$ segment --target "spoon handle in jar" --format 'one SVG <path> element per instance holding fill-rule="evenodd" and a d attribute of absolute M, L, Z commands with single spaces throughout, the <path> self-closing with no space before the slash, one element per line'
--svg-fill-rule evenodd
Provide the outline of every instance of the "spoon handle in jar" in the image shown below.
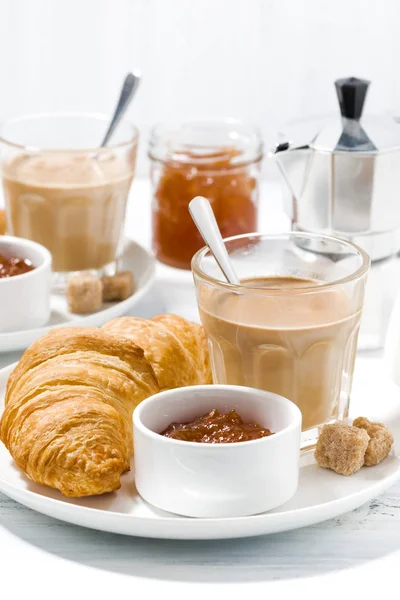
<path fill-rule="evenodd" d="M 138 87 L 140 80 L 140 75 L 139 71 L 134 73 L 128 73 L 124 81 L 115 111 L 107 131 L 101 144 L 101 147 L 105 147 L 109 141 L 130 103 Z"/>
<path fill-rule="evenodd" d="M 236 274 L 220 232 L 213 210 L 209 201 L 205 198 L 201 196 L 196 196 L 189 204 L 189 211 L 194 222 L 204 241 L 210 250 L 221 270 L 229 283 L 233 285 L 240 285 L 240 281 Z"/>

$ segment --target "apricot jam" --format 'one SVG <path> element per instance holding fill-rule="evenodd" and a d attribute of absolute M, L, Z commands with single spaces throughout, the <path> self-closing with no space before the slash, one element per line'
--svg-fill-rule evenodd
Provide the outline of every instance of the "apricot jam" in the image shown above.
<path fill-rule="evenodd" d="M 232 443 L 249 441 L 272 435 L 270 430 L 262 427 L 256 423 L 246 423 L 234 409 L 226 414 L 220 413 L 218 409 L 213 409 L 210 413 L 203 415 L 188 423 L 171 423 L 160 435 L 178 440 L 184 441 L 215 444 L 216 443 Z"/>
<path fill-rule="evenodd" d="M 16 257 L 7 258 L 1 255 L 0 256 L 0 278 L 6 278 L 15 276 L 23 274 L 31 271 L 35 268 L 30 261 L 22 258 Z"/>
<path fill-rule="evenodd" d="M 153 200 L 152 205 L 152 236 L 153 250 L 159 261 L 176 268 L 189 269 L 192 257 L 205 244 L 192 220 L 188 210 L 189 203 L 196 196 L 204 196 L 210 201 L 223 238 L 257 231 L 259 171 L 261 157 L 260 142 L 250 150 L 245 146 L 235 145 L 236 139 L 234 135 L 229 137 L 229 130 L 224 130 L 221 139 L 226 140 L 226 144 L 218 143 L 214 128 L 205 129 L 203 145 L 199 140 L 202 132 L 200 125 L 194 129 L 184 129 L 184 139 L 178 136 L 178 140 L 172 139 L 163 148 L 154 143 L 149 153 L 152 163 Z"/>

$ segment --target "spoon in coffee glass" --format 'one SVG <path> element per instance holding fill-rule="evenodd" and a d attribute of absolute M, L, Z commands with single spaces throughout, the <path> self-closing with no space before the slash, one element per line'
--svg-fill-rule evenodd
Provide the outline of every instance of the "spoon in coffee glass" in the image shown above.
<path fill-rule="evenodd" d="M 141 76 L 140 72 L 137 69 L 135 72 L 127 74 L 123 83 L 119 99 L 112 118 L 106 133 L 100 146 L 102 148 L 106 146 L 127 109 L 139 85 Z"/>
<path fill-rule="evenodd" d="M 235 271 L 227 251 L 213 211 L 210 202 L 205 198 L 201 196 L 196 196 L 189 204 L 189 212 L 198 230 L 229 284 L 236 285 L 240 285 L 240 281 Z"/>

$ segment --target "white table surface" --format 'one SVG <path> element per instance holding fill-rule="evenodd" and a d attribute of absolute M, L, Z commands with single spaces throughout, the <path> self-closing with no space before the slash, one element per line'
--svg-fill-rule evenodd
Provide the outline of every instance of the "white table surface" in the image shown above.
<path fill-rule="evenodd" d="M 117 598 L 128 593 L 134 598 L 141 594 L 178 598 L 219 597 L 233 598 L 253 595 L 262 598 L 284 598 L 288 596 L 313 599 L 318 597 L 333 598 L 340 593 L 345 600 L 355 592 L 359 598 L 372 598 L 392 587 L 394 597 L 398 597 L 396 582 L 400 561 L 400 482 L 385 494 L 352 512 L 319 525 L 277 535 L 217 542 L 188 542 L 148 540 L 108 534 L 77 527 L 37 514 L 0 494 L 0 599 L 11 593 L 17 597 L 58 598 Z M 127 233 L 145 245 L 149 246 L 150 218 L 149 212 L 150 194 L 147 182 L 137 181 L 133 187 L 127 219 Z M 285 228 L 287 222 L 279 213 L 280 202 L 279 189 L 273 185 L 263 187 L 260 228 L 267 230 Z M 158 309 L 157 289 L 141 304 L 138 315 L 149 316 Z M 174 276 L 177 281 L 187 279 L 191 275 L 158 266 L 158 285 L 162 287 L 162 278 Z M 8 355 L 0 355 L 0 367 L 18 359 L 18 352 Z"/>

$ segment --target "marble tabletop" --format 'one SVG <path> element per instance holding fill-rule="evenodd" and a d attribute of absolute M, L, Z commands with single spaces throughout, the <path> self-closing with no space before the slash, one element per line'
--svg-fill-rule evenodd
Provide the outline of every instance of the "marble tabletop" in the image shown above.
<path fill-rule="evenodd" d="M 359 597 L 370 598 L 395 585 L 400 555 L 400 481 L 383 495 L 352 512 L 318 525 L 280 534 L 239 540 L 190 542 L 140 539 L 108 534 L 67 524 L 34 512 L 0 494 L 0 598 L 6 589 L 18 593 L 17 597 L 64 598 L 107 598 L 118 593 L 147 594 L 177 598 L 236 597 L 252 594 L 262 597 L 286 598 L 290 594 L 302 598 L 335 598 L 340 592 L 346 600 L 356 590 Z M 149 245 L 149 190 L 147 182 L 137 181 L 133 187 L 127 219 L 127 233 L 145 245 Z M 264 186 L 262 219 L 270 223 L 268 216 L 272 203 L 275 210 L 279 200 L 278 189 Z M 137 314 L 149 317 L 157 308 L 157 294 L 152 293 L 136 308 Z M 185 278 L 185 274 L 172 274 L 172 270 L 158 266 L 159 282 L 165 277 Z M 19 359 L 19 352 L 7 355 L 0 354 L 0 367 Z M 278 229 L 285 226 L 284 218 L 275 215 L 273 221 Z"/>

